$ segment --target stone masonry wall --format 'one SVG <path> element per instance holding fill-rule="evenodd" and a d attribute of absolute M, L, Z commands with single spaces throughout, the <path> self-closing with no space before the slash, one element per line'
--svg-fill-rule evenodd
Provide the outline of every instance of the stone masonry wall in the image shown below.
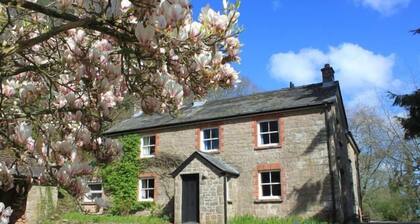
<path fill-rule="evenodd" d="M 181 223 L 182 219 L 181 215 L 182 201 L 182 180 L 181 176 L 184 174 L 199 174 L 199 201 L 200 223 L 205 224 L 216 224 L 223 223 L 224 219 L 224 200 L 223 187 L 224 181 L 223 177 L 216 174 L 204 164 L 196 159 L 194 159 L 190 164 L 185 167 L 183 171 L 175 178 L 175 223 Z"/>
<path fill-rule="evenodd" d="M 223 151 L 215 155 L 236 168 L 240 173 L 239 178 L 231 178 L 229 191 L 231 202 L 228 207 L 228 217 L 249 214 L 262 217 L 295 215 L 304 216 L 331 216 L 332 202 L 325 120 L 323 109 L 315 109 L 292 113 L 278 113 L 266 116 L 222 121 L 213 124 L 219 128 L 223 128 Z M 196 130 L 204 125 L 212 127 L 212 123 L 187 126 L 181 128 L 162 130 L 158 131 L 160 137 L 159 148 L 160 153 L 166 153 L 176 155 L 182 158 L 186 158 L 197 150 L 196 143 Z M 255 196 L 254 187 L 257 166 L 276 163 L 280 164 L 282 175 L 281 181 L 284 193 L 282 201 L 270 202 L 259 201 Z M 280 146 L 263 149 L 255 149 L 255 123 L 262 119 L 280 119 L 282 134 L 282 142 Z M 164 205 L 173 199 L 173 193 L 169 190 L 167 194 L 160 194 L 156 201 Z M 161 186 L 174 186 L 174 180 L 167 178 L 161 181 Z M 158 189 L 159 193 L 168 189 Z M 178 216 L 174 214 L 177 221 Z"/>
<path fill-rule="evenodd" d="M 32 186 L 28 194 L 27 200 L 25 217 L 28 224 L 34 224 L 39 223 L 40 219 L 45 218 L 48 214 L 48 212 L 51 212 L 57 205 L 58 194 L 57 187 L 47 186 Z"/>

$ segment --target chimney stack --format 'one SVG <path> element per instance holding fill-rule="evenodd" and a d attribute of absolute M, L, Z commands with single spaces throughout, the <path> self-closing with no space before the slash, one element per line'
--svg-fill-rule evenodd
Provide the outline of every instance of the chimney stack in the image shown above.
<path fill-rule="evenodd" d="M 329 64 L 325 64 L 324 68 L 321 69 L 322 75 L 322 79 L 323 83 L 331 82 L 334 81 L 334 75 L 335 71 L 334 70 Z"/>

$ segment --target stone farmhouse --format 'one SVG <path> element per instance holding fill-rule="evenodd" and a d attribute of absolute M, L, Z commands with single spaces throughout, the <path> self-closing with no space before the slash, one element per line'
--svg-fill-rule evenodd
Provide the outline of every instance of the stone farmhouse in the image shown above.
<path fill-rule="evenodd" d="M 182 162 L 172 169 L 148 169 L 138 175 L 138 201 L 153 201 L 165 207 L 165 211 L 174 218 L 175 223 L 224 223 L 233 216 L 248 215 L 263 217 L 296 215 L 306 217 L 318 217 L 334 222 L 356 222 L 361 218 L 361 206 L 358 163 L 359 149 L 349 130 L 339 83 L 334 80 L 334 70 L 327 64 L 321 71 L 323 82 L 315 84 L 300 86 L 234 98 L 218 100 L 182 108 L 178 116 L 172 116 L 168 114 L 142 115 L 123 121 L 104 133 L 107 137 L 117 137 L 123 135 L 137 133 L 141 139 L 140 159 L 166 158 L 177 157 L 182 158 Z"/>

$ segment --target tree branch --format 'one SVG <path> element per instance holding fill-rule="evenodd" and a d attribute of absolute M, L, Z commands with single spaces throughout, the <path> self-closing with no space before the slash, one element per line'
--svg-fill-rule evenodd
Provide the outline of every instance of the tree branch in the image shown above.
<path fill-rule="evenodd" d="M 1 3 L 5 5 L 19 6 L 28 10 L 29 10 L 44 14 L 48 16 L 74 22 L 80 20 L 79 17 L 69 13 L 64 12 L 60 12 L 56 10 L 31 2 L 27 1 L 19 1 L 19 5 L 16 0 L 0 0 L 0 4 Z M 91 26 L 89 28 L 93 30 L 98 31 L 104 34 L 114 37 L 123 41 L 133 42 L 137 40 L 131 35 L 127 35 L 127 33 L 122 33 L 118 31 L 105 26 L 105 24 L 93 18 Z"/>

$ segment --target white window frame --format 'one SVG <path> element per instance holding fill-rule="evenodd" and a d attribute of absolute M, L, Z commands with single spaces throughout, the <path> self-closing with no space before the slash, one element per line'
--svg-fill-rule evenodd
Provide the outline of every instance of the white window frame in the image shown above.
<path fill-rule="evenodd" d="M 138 194 L 138 201 L 153 201 L 155 200 L 154 195 L 155 197 L 155 191 L 156 183 L 155 178 L 151 177 L 144 177 L 139 179 L 139 182 L 138 187 L 139 185 Z M 153 180 L 154 183 L 153 188 L 149 188 L 147 187 L 143 188 L 142 183 L 143 180 Z M 144 190 L 153 190 L 153 194 L 152 198 L 142 198 L 142 191 Z"/>
<path fill-rule="evenodd" d="M 142 136 L 140 140 L 140 158 L 150 158 L 155 157 L 156 151 L 156 135 L 145 135 L 147 136 Z M 152 147 L 150 146 L 154 146 L 155 150 L 154 154 L 145 154 L 144 153 L 145 150 L 142 149 L 145 147 Z M 144 144 L 144 138 L 149 138 L 151 137 L 155 137 L 155 144 L 151 144 L 147 145 Z M 148 152 L 150 153 L 150 151 Z M 149 141 L 150 143 L 150 140 Z"/>
<path fill-rule="evenodd" d="M 93 203 L 95 202 L 95 198 L 91 199 L 88 197 L 95 193 L 100 193 L 102 199 L 104 191 L 103 190 L 103 186 L 101 182 L 87 182 L 86 184 L 89 190 L 89 192 L 86 192 L 83 197 L 83 203 Z M 92 189 L 88 186 L 91 185 L 99 185 L 101 186 L 101 190 L 90 190 Z"/>
<path fill-rule="evenodd" d="M 219 127 L 210 127 L 208 128 L 204 128 L 200 130 L 200 151 L 205 152 L 218 152 L 220 148 L 220 132 Z M 204 142 L 205 140 L 209 141 L 218 140 L 218 148 L 214 149 L 206 150 L 204 146 Z M 218 133 L 218 137 L 217 138 L 213 138 L 211 135 L 211 131 L 212 129 L 216 129 Z M 206 139 L 204 139 L 204 131 L 206 130 L 210 130 L 210 138 Z"/>
<path fill-rule="evenodd" d="M 278 120 L 276 119 L 272 119 L 270 120 L 266 120 L 258 121 L 257 130 L 258 128 L 257 132 L 258 136 L 257 135 L 258 146 L 276 146 L 280 144 L 280 125 Z M 262 144 L 262 138 L 261 134 L 273 134 L 271 133 L 276 133 L 278 134 L 279 142 L 277 143 Z M 270 131 L 261 133 L 260 128 L 261 123 L 265 123 L 263 122 L 277 122 L 278 130 L 276 131 Z"/>
<path fill-rule="evenodd" d="M 281 170 L 268 170 L 266 171 L 260 171 L 258 174 L 259 195 L 259 199 L 264 200 L 270 200 L 277 199 L 281 199 L 282 193 L 281 195 L 282 187 L 281 180 L 282 182 L 281 175 Z M 280 195 L 278 196 L 272 195 L 272 188 L 270 188 L 270 196 L 263 196 L 263 191 L 262 186 L 265 185 L 273 185 L 275 184 L 279 184 L 280 186 Z M 279 172 L 280 180 L 280 182 L 271 182 L 271 174 L 269 175 L 270 177 L 270 183 L 262 183 L 262 176 L 261 178 L 262 173 L 270 173 L 272 172 Z"/>

